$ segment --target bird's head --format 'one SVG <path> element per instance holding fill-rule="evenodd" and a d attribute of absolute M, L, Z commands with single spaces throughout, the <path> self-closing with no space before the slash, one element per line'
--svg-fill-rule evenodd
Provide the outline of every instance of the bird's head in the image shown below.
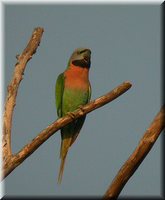
<path fill-rule="evenodd" d="M 72 65 L 84 68 L 90 68 L 91 60 L 90 62 L 91 56 L 91 50 L 86 48 L 79 48 L 75 50 L 72 54 L 69 61 L 69 65 Z"/>

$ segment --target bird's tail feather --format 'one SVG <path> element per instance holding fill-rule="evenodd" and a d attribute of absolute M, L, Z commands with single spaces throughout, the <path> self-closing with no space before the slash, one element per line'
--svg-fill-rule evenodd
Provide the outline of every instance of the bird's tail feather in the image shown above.
<path fill-rule="evenodd" d="M 60 155 L 61 161 L 59 173 L 58 178 L 58 184 L 59 184 L 61 183 L 64 170 L 65 162 L 68 151 L 70 146 L 71 140 L 73 138 L 63 138 L 62 143 L 61 141 L 61 146 Z"/>
<path fill-rule="evenodd" d="M 59 170 L 58 180 L 58 184 L 60 184 L 61 183 L 64 170 L 65 163 L 66 157 L 65 155 L 62 159 L 61 157 L 60 171 Z"/>

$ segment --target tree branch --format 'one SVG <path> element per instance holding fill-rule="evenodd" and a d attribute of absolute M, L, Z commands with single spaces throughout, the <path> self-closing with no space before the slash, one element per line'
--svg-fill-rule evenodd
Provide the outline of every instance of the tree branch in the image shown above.
<path fill-rule="evenodd" d="M 9 85 L 8 86 L 8 92 L 5 104 L 3 128 L 3 139 L 2 143 L 3 151 L 3 164 L 6 165 L 12 156 L 11 145 L 11 133 L 12 123 L 12 119 L 14 108 L 16 104 L 16 99 L 18 90 L 20 83 L 23 78 L 23 76 L 26 66 L 27 62 L 32 58 L 33 54 L 35 54 L 36 50 L 40 43 L 40 42 L 44 29 L 39 27 L 37 28 L 34 29 L 34 30 L 27 46 L 24 50 L 21 55 L 17 55 L 16 57 L 17 59 L 17 63 L 16 63 L 12 79 Z"/>
<path fill-rule="evenodd" d="M 18 153 L 13 156 L 8 164 L 4 170 L 3 176 L 5 177 L 9 174 L 19 165 L 28 157 L 42 144 L 51 136 L 60 129 L 78 118 L 106 104 L 115 99 L 121 95 L 125 92 L 131 87 L 131 83 L 127 82 L 124 82 L 110 92 L 96 99 L 85 105 L 73 112 L 72 111 L 73 116 L 71 117 L 69 114 L 59 119 L 51 124 L 46 128 L 38 134 L 38 136 L 34 138 L 31 142 L 23 147 Z"/>
<path fill-rule="evenodd" d="M 132 154 L 124 164 L 121 168 L 109 187 L 104 196 L 103 199 L 117 199 L 120 193 L 127 182 L 137 169 L 144 159 L 149 152 L 156 141 L 161 132 L 165 127 L 165 106 L 163 106 L 159 113 L 156 116 L 150 126 L 146 131 L 140 141 L 137 147 Z"/>

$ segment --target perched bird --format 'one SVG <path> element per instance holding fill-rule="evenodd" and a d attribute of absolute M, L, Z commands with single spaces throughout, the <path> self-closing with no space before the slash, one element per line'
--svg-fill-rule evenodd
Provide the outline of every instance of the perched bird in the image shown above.
<path fill-rule="evenodd" d="M 58 117 L 60 117 L 64 116 L 69 113 L 72 114 L 71 112 L 88 103 L 91 97 L 91 88 L 89 80 L 89 72 L 91 61 L 91 53 L 90 49 L 84 48 L 77 48 L 72 54 L 69 60 L 68 65 L 65 71 L 58 76 L 56 83 L 55 91 L 56 103 L 57 113 Z M 86 116 L 84 116 L 69 124 L 61 129 L 61 143 L 60 156 L 61 162 L 59 174 L 58 179 L 58 183 L 61 183 L 63 173 L 64 169 L 65 161 L 68 151 L 71 146 L 75 141 L 82 127 L 85 120 Z"/>

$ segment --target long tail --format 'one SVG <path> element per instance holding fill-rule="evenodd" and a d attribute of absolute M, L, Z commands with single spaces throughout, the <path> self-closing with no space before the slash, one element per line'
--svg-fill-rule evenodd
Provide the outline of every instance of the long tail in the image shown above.
<path fill-rule="evenodd" d="M 70 145 L 71 141 L 72 138 L 66 138 L 64 139 L 63 137 L 61 144 L 60 157 L 61 161 L 59 173 L 58 178 L 58 184 L 60 184 L 62 180 L 64 169 L 66 158 Z"/>
<path fill-rule="evenodd" d="M 61 161 L 59 173 L 58 178 L 58 184 L 60 184 L 61 183 L 64 170 L 65 162 L 68 151 L 71 146 L 75 141 L 77 137 L 84 122 L 85 118 L 84 116 L 83 118 L 81 118 L 78 122 L 77 120 L 77 124 L 71 124 L 65 127 L 61 130 L 61 144 L 60 157 Z"/>
<path fill-rule="evenodd" d="M 58 180 L 58 184 L 60 184 L 61 183 L 64 170 L 65 163 L 66 157 L 66 156 L 62 158 L 61 157 L 60 171 L 59 170 Z"/>

